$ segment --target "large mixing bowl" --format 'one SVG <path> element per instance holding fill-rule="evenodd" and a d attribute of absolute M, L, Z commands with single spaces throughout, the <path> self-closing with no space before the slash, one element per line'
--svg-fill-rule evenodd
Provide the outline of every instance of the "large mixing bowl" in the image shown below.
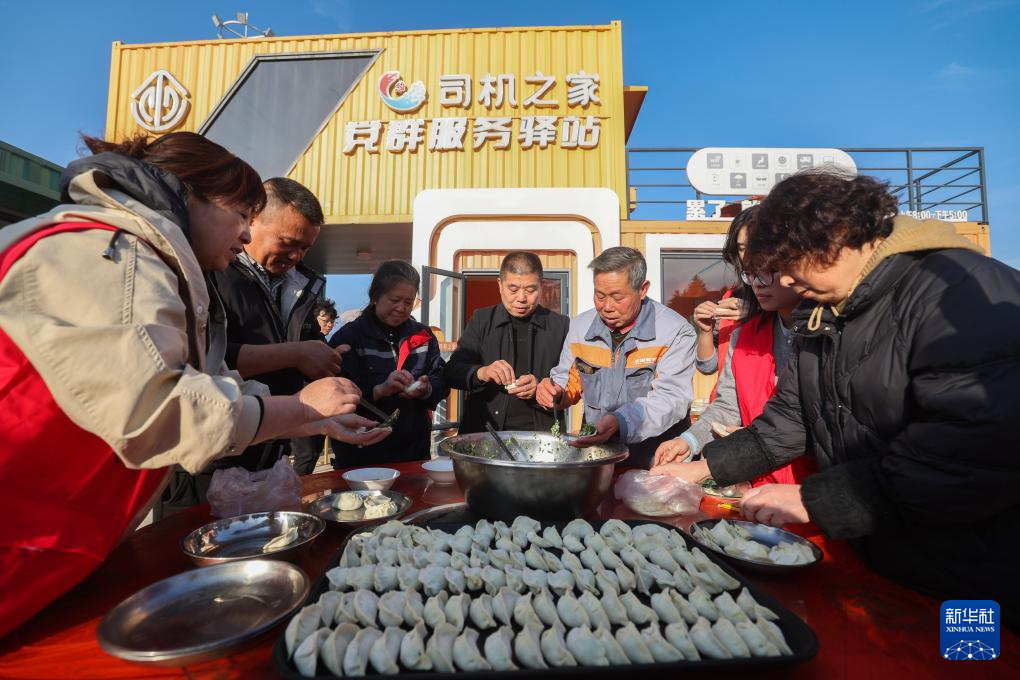
<path fill-rule="evenodd" d="M 526 454 L 527 462 L 507 461 L 497 451 L 497 445 L 488 433 L 478 433 L 455 436 L 440 442 L 440 450 L 452 459 L 457 480 L 467 503 L 475 513 L 487 518 L 509 521 L 522 514 L 541 520 L 562 520 L 586 516 L 593 512 L 610 488 L 615 465 L 627 459 L 628 449 L 618 442 L 578 449 L 568 445 L 568 440 L 546 433 L 509 431 L 500 433 L 511 448 L 516 446 Z"/>

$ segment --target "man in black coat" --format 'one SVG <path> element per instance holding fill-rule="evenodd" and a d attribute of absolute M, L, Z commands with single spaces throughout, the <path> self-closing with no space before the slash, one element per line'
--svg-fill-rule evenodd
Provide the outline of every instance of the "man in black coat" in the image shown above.
<path fill-rule="evenodd" d="M 704 447 L 705 461 L 667 464 L 652 471 L 671 472 L 693 481 L 711 474 L 721 486 L 743 481 L 781 467 L 806 450 L 813 451 L 820 470 L 799 485 L 764 485 L 745 494 L 740 507 L 747 518 L 774 525 L 812 521 L 830 537 L 850 539 L 864 559 L 882 574 L 941 599 L 991 599 L 999 602 L 1005 626 L 1020 626 L 1020 534 L 1016 519 L 1020 504 L 1020 464 L 1016 443 L 1020 398 L 1020 272 L 983 254 L 948 224 L 896 216 L 897 202 L 884 185 L 868 177 L 849 178 L 817 172 L 793 176 L 778 185 L 761 205 L 750 234 L 745 267 L 754 272 L 775 272 L 806 300 L 793 315 L 799 345 L 764 412 L 749 427 Z"/>
<path fill-rule="evenodd" d="M 550 311 L 539 304 L 542 287 L 543 269 L 540 259 L 532 252 L 514 251 L 502 260 L 498 282 L 502 304 L 475 311 L 458 343 L 458 347 L 446 365 L 445 375 L 448 386 L 465 391 L 466 399 L 459 430 L 461 434 L 483 431 L 487 422 L 499 430 L 548 431 L 554 423 L 553 415 L 535 402 L 536 386 L 558 362 L 569 325 L 568 317 Z M 561 426 L 566 432 L 566 424 L 561 421 Z"/>

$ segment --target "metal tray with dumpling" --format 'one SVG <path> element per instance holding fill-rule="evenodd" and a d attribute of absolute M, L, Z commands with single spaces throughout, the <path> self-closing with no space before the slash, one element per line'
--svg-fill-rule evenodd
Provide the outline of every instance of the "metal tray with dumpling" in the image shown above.
<path fill-rule="evenodd" d="M 398 518 L 408 510 L 412 503 L 410 498 L 399 492 L 388 490 L 330 490 L 305 503 L 304 511 L 327 521 L 349 527 L 361 527 L 379 523 Z"/>
<path fill-rule="evenodd" d="M 520 677 L 587 676 L 624 672 L 667 674 L 700 669 L 717 672 L 763 669 L 802 662 L 817 654 L 818 639 L 806 623 L 673 526 L 653 521 L 591 521 L 592 536 L 576 522 L 514 522 L 509 539 L 498 523 L 480 524 L 467 507 L 458 505 L 423 519 L 423 526 L 391 522 L 349 535 L 326 571 L 273 647 L 274 670 L 287 679 L 336 677 L 329 665 L 343 672 L 452 679 L 483 670 Z M 581 568 L 570 583 L 557 577 L 554 588 L 546 571 L 544 588 L 533 558 L 553 568 L 549 557 Z M 361 562 L 361 558 L 393 561 L 394 544 L 386 535 L 396 538 L 411 561 L 403 573 Z M 524 569 L 514 563 L 497 574 L 503 559 L 513 562 L 504 539 L 527 541 Z M 490 572 L 481 567 L 460 568 L 460 562 L 477 556 L 456 549 L 472 547 L 478 554 L 486 538 Z M 413 546 L 423 547 L 425 543 L 450 556 L 449 568 L 420 553 L 417 568 Z M 634 578 L 633 585 L 608 554 L 600 558 L 602 547 L 596 536 Z M 594 578 L 592 555 L 617 578 L 601 572 Z M 435 582 L 436 568 L 424 575 L 425 567 L 440 567 L 446 584 Z M 526 597 L 529 605 L 517 619 L 517 606 Z M 578 604 L 594 624 L 586 628 Z M 628 623 L 624 623 L 618 605 L 623 601 Z M 643 568 L 628 569 L 628 563 L 640 564 L 645 553 Z M 747 655 L 736 658 L 728 645 Z M 614 585 L 621 591 L 614 599 L 610 594 Z M 688 562 L 700 576 L 693 577 Z"/>

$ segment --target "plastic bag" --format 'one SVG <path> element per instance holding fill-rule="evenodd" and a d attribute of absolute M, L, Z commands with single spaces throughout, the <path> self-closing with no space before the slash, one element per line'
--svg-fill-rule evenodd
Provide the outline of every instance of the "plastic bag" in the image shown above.
<path fill-rule="evenodd" d="M 273 467 L 267 470 L 252 472 L 240 467 L 228 468 L 214 471 L 207 494 L 213 516 L 218 518 L 235 516 L 257 512 L 292 509 L 300 510 L 303 486 L 299 477 L 287 458 L 285 457 L 278 460 Z"/>
<path fill-rule="evenodd" d="M 692 513 L 698 510 L 704 494 L 701 486 L 670 475 L 650 475 L 646 470 L 630 470 L 623 474 L 616 483 L 614 490 L 615 497 L 623 502 L 633 511 L 646 516 L 667 516 Z"/>

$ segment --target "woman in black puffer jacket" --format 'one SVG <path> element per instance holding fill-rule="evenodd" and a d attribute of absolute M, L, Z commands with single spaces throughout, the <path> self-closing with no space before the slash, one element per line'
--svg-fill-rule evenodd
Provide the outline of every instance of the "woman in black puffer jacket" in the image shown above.
<path fill-rule="evenodd" d="M 821 470 L 800 485 L 769 485 L 752 490 L 741 503 L 745 517 L 776 525 L 813 521 L 830 537 L 851 539 L 864 559 L 881 573 L 941 599 L 991 599 L 999 602 L 1005 626 L 1020 626 L 1020 534 L 1016 519 L 1020 503 L 1020 462 L 1016 443 L 1020 410 L 1020 272 L 983 254 L 945 222 L 896 217 L 897 200 L 876 179 L 813 173 L 796 175 L 779 184 L 762 204 L 748 243 L 749 266 L 756 271 L 775 272 L 806 300 L 795 313 L 794 328 L 800 343 L 774 396 L 750 427 L 704 447 L 705 462 L 686 464 L 679 473 L 690 480 L 710 474 L 723 485 L 755 477 L 784 465 L 806 450 L 813 451 Z"/>

